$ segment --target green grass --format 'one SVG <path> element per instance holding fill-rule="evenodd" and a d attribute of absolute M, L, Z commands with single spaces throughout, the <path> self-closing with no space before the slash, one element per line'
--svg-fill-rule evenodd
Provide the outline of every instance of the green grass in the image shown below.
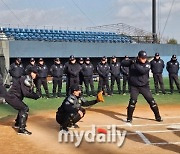
<path fill-rule="evenodd" d="M 48 99 L 44 98 L 38 100 L 34 100 L 25 98 L 24 101 L 29 107 L 30 108 L 30 112 L 31 114 L 36 112 L 39 111 L 54 110 L 54 112 L 55 112 L 62 102 L 64 98 L 65 97 L 61 98 L 52 98 Z M 129 100 L 129 94 L 124 96 L 125 95 L 121 95 L 115 94 L 112 96 L 106 96 L 105 99 L 105 103 L 100 103 L 95 105 L 98 106 L 124 105 L 127 105 Z M 159 105 L 163 105 L 172 104 L 170 105 L 180 104 L 180 94 L 177 92 L 176 91 L 173 95 L 167 94 L 168 95 L 163 95 L 161 94 L 157 96 L 158 95 L 153 95 L 156 101 Z M 0 117 L 1 117 L 9 115 L 13 115 L 17 113 L 18 112 L 8 105 L 2 104 L 0 104 Z M 139 94 L 138 103 L 140 105 L 142 105 L 147 104 L 144 98 L 140 95 Z M 168 78 L 164 78 L 164 82 L 166 91 L 169 92 L 169 83 Z M 150 85 L 152 93 L 154 93 L 154 84 L 152 78 L 150 81 Z M 51 93 L 52 89 L 52 84 L 49 84 L 49 90 Z M 65 84 L 63 84 L 63 88 L 62 92 L 65 93 Z M 88 97 L 87 100 L 95 99 L 95 97 Z M 97 90 L 97 82 L 95 82 L 95 87 Z M 116 91 L 116 87 L 115 85 L 115 89 Z"/>

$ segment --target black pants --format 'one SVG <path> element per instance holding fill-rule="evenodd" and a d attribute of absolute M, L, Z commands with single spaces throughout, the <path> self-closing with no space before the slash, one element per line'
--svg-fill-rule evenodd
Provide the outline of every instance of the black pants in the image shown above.
<path fill-rule="evenodd" d="M 84 81 L 86 90 L 86 94 L 89 96 L 90 95 L 95 95 L 94 90 L 94 84 L 93 77 L 91 76 L 89 77 L 84 77 Z M 91 88 L 91 92 L 90 94 L 89 88 L 89 84 Z"/>
<path fill-rule="evenodd" d="M 177 74 L 169 74 L 169 80 L 170 88 L 170 92 L 173 93 L 174 92 L 174 88 L 173 83 L 175 82 L 176 85 L 179 92 L 180 92 L 180 86 L 178 76 Z"/>
<path fill-rule="evenodd" d="M 58 98 L 59 97 L 61 97 L 62 81 L 62 77 L 53 77 L 53 96 L 55 97 L 57 93 Z M 58 92 L 56 92 L 57 87 L 58 85 Z"/>
<path fill-rule="evenodd" d="M 154 82 L 155 88 L 155 92 L 158 93 L 159 93 L 159 84 L 162 92 L 163 93 L 165 94 L 165 92 L 163 80 L 162 74 L 153 74 Z"/>
<path fill-rule="evenodd" d="M 65 94 L 68 96 L 70 93 L 70 89 L 72 85 L 79 85 L 79 76 L 77 77 L 70 77 L 66 78 L 69 80 L 67 81 L 66 82 L 66 86 L 69 86 L 67 87 L 66 88 L 67 92 L 66 90 L 67 93 Z"/>
<path fill-rule="evenodd" d="M 66 76 L 66 96 L 70 95 L 69 94 L 69 78 L 70 77 Z"/>
<path fill-rule="evenodd" d="M 64 128 L 66 128 L 71 126 L 78 122 L 79 120 L 83 118 L 85 114 L 85 110 L 84 108 L 80 108 L 80 109 L 83 113 L 83 117 L 82 118 L 78 112 L 74 113 L 66 113 L 62 112 L 62 113 L 57 112 L 56 115 L 56 121 Z"/>
<path fill-rule="evenodd" d="M 99 76 L 98 90 L 98 92 L 103 91 L 101 90 L 105 91 L 105 89 L 107 89 L 107 93 L 110 95 L 111 94 L 109 86 L 109 78 L 107 77 L 103 77 Z"/>
<path fill-rule="evenodd" d="M 19 81 L 20 77 L 12 77 L 12 83 L 17 82 Z"/>
<path fill-rule="evenodd" d="M 126 86 L 128 82 L 128 92 L 130 92 L 130 87 L 128 81 L 129 77 L 125 75 L 123 75 L 123 93 L 126 93 Z"/>
<path fill-rule="evenodd" d="M 151 109 L 154 113 L 156 119 L 160 119 L 161 118 L 159 112 L 158 106 L 155 101 L 153 97 L 152 96 L 152 92 L 151 94 L 149 85 L 144 86 L 140 87 L 130 86 L 130 97 L 129 104 L 127 108 L 127 119 L 132 120 L 132 116 L 136 105 L 137 99 L 139 94 L 142 94 L 144 98 L 145 98 L 149 105 Z"/>
<path fill-rule="evenodd" d="M 79 85 L 81 85 L 82 86 L 84 81 L 84 77 L 81 73 L 79 76 Z"/>
<path fill-rule="evenodd" d="M 28 116 L 29 109 L 27 105 L 20 99 L 14 95 L 12 94 L 7 94 L 5 98 L 6 102 L 15 109 L 18 110 L 18 114 L 16 120 L 16 125 L 20 127 L 20 129 L 24 129 L 26 127 L 26 123 Z"/>
<path fill-rule="evenodd" d="M 42 96 L 41 86 L 42 84 L 45 91 L 47 97 L 49 97 L 49 94 L 47 82 L 47 78 L 46 77 L 42 78 L 40 76 L 37 80 L 37 94 L 38 92 L 39 96 Z"/>
<path fill-rule="evenodd" d="M 114 85 L 116 80 L 117 86 L 119 95 L 121 93 L 121 89 L 120 76 L 117 76 L 111 75 L 111 92 L 113 95 L 114 91 Z"/>

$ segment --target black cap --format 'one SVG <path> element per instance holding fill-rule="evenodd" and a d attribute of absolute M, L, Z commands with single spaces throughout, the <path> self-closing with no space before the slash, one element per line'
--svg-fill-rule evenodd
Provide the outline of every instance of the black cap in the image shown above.
<path fill-rule="evenodd" d="M 147 53 L 145 51 L 141 50 L 140 52 L 139 50 L 138 57 L 141 58 L 147 58 Z"/>
<path fill-rule="evenodd" d="M 86 61 L 90 61 L 90 58 L 88 57 L 87 56 Z"/>
<path fill-rule="evenodd" d="M 113 59 L 115 59 L 117 57 L 113 55 L 112 58 Z"/>
<path fill-rule="evenodd" d="M 54 61 L 60 61 L 60 59 L 59 58 L 55 58 Z"/>
<path fill-rule="evenodd" d="M 101 60 L 104 61 L 107 59 L 106 55 L 105 57 L 104 55 Z"/>
<path fill-rule="evenodd" d="M 74 55 L 71 55 L 69 58 L 70 61 L 75 59 Z"/>
<path fill-rule="evenodd" d="M 176 55 L 172 55 L 172 59 L 176 59 L 177 58 Z"/>
<path fill-rule="evenodd" d="M 73 93 L 75 91 L 81 91 L 82 89 L 80 85 L 75 84 L 70 87 L 71 93 Z"/>
<path fill-rule="evenodd" d="M 35 61 L 35 60 L 36 59 L 32 58 L 31 57 L 30 62 Z"/>
<path fill-rule="evenodd" d="M 125 55 L 124 59 L 125 58 L 129 58 L 129 56 Z"/>
<path fill-rule="evenodd" d="M 159 53 L 155 53 L 155 56 L 160 56 Z"/>
<path fill-rule="evenodd" d="M 79 61 L 83 61 L 83 60 L 82 56 L 80 59 L 79 57 Z"/>
<path fill-rule="evenodd" d="M 21 58 L 19 57 L 15 59 L 18 61 L 21 62 Z"/>
<path fill-rule="evenodd" d="M 39 61 L 44 61 L 43 58 L 40 58 Z"/>

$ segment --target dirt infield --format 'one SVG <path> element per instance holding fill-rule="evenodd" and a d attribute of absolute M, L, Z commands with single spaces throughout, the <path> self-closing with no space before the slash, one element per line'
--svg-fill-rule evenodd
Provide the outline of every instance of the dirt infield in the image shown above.
<path fill-rule="evenodd" d="M 94 107 L 87 109 L 87 112 L 84 118 L 78 123 L 80 127 L 77 131 L 84 130 L 91 130 L 92 123 L 93 124 L 100 128 L 106 128 L 107 125 L 117 125 L 117 130 L 126 130 L 127 134 L 124 143 L 122 147 L 117 147 L 116 143 L 88 143 L 84 140 L 80 147 L 76 148 L 73 143 L 58 143 L 58 137 L 59 127 L 55 120 L 55 111 L 41 112 L 30 116 L 27 124 L 29 129 L 34 133 L 30 136 L 17 135 L 15 130 L 11 127 L 13 124 L 14 116 L 8 116 L 0 119 L 0 147 L 1 153 L 48 153 L 46 154 L 55 153 L 79 153 L 77 154 L 85 153 L 89 154 L 94 153 L 128 153 L 168 153 L 180 153 L 180 129 L 176 126 L 180 126 L 180 105 L 166 106 L 160 106 L 160 111 L 164 121 L 161 123 L 154 121 L 154 117 L 147 104 L 143 106 L 137 106 L 134 115 L 134 119 L 132 124 L 128 124 L 124 121 L 126 118 L 126 106 L 120 106 Z M 170 126 L 175 126 L 175 128 Z"/>

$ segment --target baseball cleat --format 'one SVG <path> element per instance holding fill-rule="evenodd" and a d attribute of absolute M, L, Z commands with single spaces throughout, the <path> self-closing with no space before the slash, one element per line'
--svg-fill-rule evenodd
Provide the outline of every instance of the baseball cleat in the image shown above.
<path fill-rule="evenodd" d="M 33 133 L 25 129 L 19 129 L 18 131 L 18 135 L 31 135 Z"/>
<path fill-rule="evenodd" d="M 131 120 L 129 119 L 128 118 L 126 122 L 128 123 L 132 123 L 132 118 Z"/>
<path fill-rule="evenodd" d="M 159 118 L 157 118 L 156 121 L 159 122 L 163 122 L 163 119 Z"/>

